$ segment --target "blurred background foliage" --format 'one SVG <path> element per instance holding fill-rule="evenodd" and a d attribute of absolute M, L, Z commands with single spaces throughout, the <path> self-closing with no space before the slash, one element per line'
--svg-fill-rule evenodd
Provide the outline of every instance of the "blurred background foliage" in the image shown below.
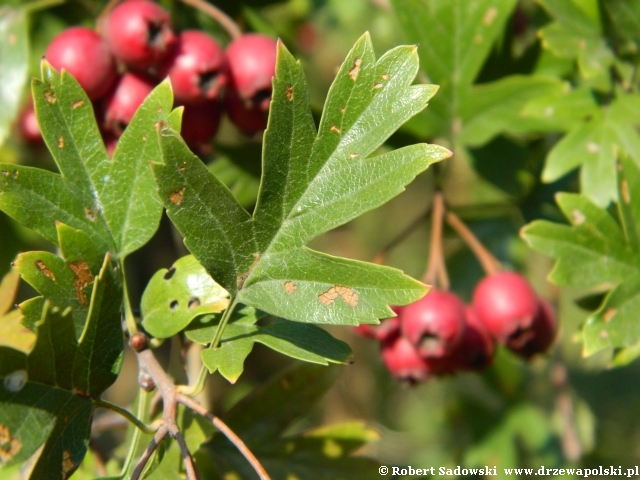
<path fill-rule="evenodd" d="M 247 29 L 280 37 L 305 67 L 315 111 L 319 114 L 331 80 L 351 45 L 368 29 L 378 53 L 402 43 L 418 43 L 422 69 L 417 80 L 442 85 L 430 106 L 392 137 L 385 149 L 429 140 L 452 149 L 454 157 L 436 169 L 430 169 L 387 205 L 315 240 L 312 247 L 329 253 L 369 261 L 392 244 L 384 261 L 419 279 L 424 274 L 429 250 L 429 210 L 434 189 L 442 188 L 447 202 L 504 265 L 524 272 L 541 295 L 555 302 L 562 326 L 552 351 L 528 363 L 501 349 L 492 367 L 482 375 L 465 373 L 410 387 L 394 382 L 381 363 L 378 344 L 342 328 L 330 332 L 351 344 L 356 364 L 341 368 L 336 381 L 318 404 L 286 430 L 293 436 L 314 426 L 359 420 L 369 427 L 361 443 L 378 438 L 357 451 L 384 465 L 411 465 L 415 468 L 496 465 L 499 469 L 512 467 L 613 466 L 631 467 L 640 463 L 640 387 L 638 362 L 609 370 L 610 349 L 586 358 L 582 356 L 581 327 L 588 313 L 575 303 L 591 290 L 555 287 L 546 281 L 553 264 L 550 259 L 530 250 L 519 236 L 519 229 L 532 219 L 564 220 L 553 199 L 558 191 L 580 192 L 602 207 L 617 199 L 614 154 L 602 154 L 615 143 L 639 163 L 638 66 L 640 59 L 640 0 L 285 0 L 220 0 L 215 3 Z M 106 4 L 100 1 L 33 2 L 5 1 L 0 16 L 0 161 L 55 169 L 47 148 L 22 142 L 14 120 L 28 100 L 25 71 L 29 77 L 38 75 L 39 60 L 50 39 L 69 25 L 92 25 Z M 225 120 L 211 154 L 201 157 L 249 210 L 256 200 L 260 171 L 260 138 L 244 138 Z M 258 346 L 248 359 L 244 376 L 232 387 L 216 375 L 208 382 L 207 396 L 214 411 L 223 412 L 293 361 Z M 153 274 L 187 252 L 166 217 L 153 240 L 130 258 L 131 292 L 137 299 Z M 453 232 L 445 229 L 445 253 L 453 290 L 467 302 L 483 273 L 473 255 Z M 4 275 L 18 252 L 52 247 L 0 212 L 0 275 Z M 226 35 L 209 17 L 176 0 L 159 1 L 171 13 L 176 28 L 201 28 L 228 44 Z M 122 406 L 132 402 L 136 369 L 129 362 L 108 397 Z M 594 144 L 596 152 L 571 150 L 571 142 L 578 134 Z M 367 465 L 343 466 L 351 478 L 370 478 Z M 18 301 L 33 295 L 21 283 Z M 393 240 L 411 226 L 398 243 Z"/>

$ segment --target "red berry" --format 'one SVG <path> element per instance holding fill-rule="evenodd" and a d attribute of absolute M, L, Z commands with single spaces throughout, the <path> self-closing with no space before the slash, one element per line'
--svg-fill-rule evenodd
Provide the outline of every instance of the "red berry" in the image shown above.
<path fill-rule="evenodd" d="M 247 100 L 253 98 L 259 91 L 266 91 L 271 92 L 272 84 L 272 78 L 275 74 L 275 69 L 277 46 L 277 42 L 270 37 L 258 34 L 247 34 L 235 40 L 227 47 L 226 54 L 229 67 L 232 86 L 242 99 Z"/>
<path fill-rule="evenodd" d="M 381 354 L 383 362 L 392 375 L 396 378 L 414 384 L 427 379 L 430 373 L 428 365 L 422 357 L 418 353 L 415 347 L 407 338 L 396 333 L 397 334 L 383 342 Z"/>
<path fill-rule="evenodd" d="M 425 358 L 437 358 L 446 356 L 452 352 L 454 347 L 461 339 L 465 324 L 465 306 L 456 295 L 450 292 L 433 289 L 423 298 L 404 308 L 402 319 L 402 332 L 417 348 L 419 354 Z"/>
<path fill-rule="evenodd" d="M 90 99 L 95 100 L 106 94 L 116 80 L 117 74 L 114 60 L 107 46 L 96 32 L 86 27 L 73 27 L 64 31 L 51 42 L 45 53 L 45 58 L 58 70 L 65 69 L 77 80 Z"/>
<path fill-rule="evenodd" d="M 43 143 L 43 138 L 39 128 L 38 120 L 37 120 L 33 105 L 31 103 L 22 113 L 20 119 L 20 131 L 25 141 L 34 144 L 39 144 Z"/>
<path fill-rule="evenodd" d="M 107 18 L 104 30 L 105 39 L 114 55 L 130 67 L 136 69 L 143 70 L 160 64 L 167 56 L 176 42 L 176 37 L 171 28 L 169 13 L 156 4 L 146 0 L 130 0 L 117 6 Z"/>
<path fill-rule="evenodd" d="M 478 318 L 476 313 L 472 306 L 466 306 L 466 326 L 461 340 L 455 349 L 451 357 L 451 362 L 458 368 L 466 370 L 477 371 L 482 370 L 491 364 L 495 351 L 495 346 L 494 341 Z"/>
<path fill-rule="evenodd" d="M 501 343 L 507 344 L 509 337 L 526 330 L 530 327 L 533 320 L 538 313 L 538 301 L 535 293 L 525 278 L 514 272 L 502 272 L 483 279 L 476 288 L 473 295 L 473 304 L 479 318 L 491 335 Z"/>
<path fill-rule="evenodd" d="M 380 325 L 376 325 L 362 324 L 354 328 L 354 331 L 362 336 L 378 340 L 383 342 L 400 331 L 400 317 L 393 317 L 381 321 Z"/>
<path fill-rule="evenodd" d="M 538 313 L 529 328 L 518 335 L 515 335 L 509 338 L 507 345 L 511 350 L 528 359 L 538 353 L 545 352 L 551 345 L 554 341 L 557 329 L 557 319 L 554 311 L 551 305 L 545 299 L 540 299 Z"/>
<path fill-rule="evenodd" d="M 267 125 L 268 115 L 268 102 L 270 102 L 271 92 L 267 96 L 262 99 L 267 101 L 266 110 L 263 110 L 263 104 L 252 100 L 244 101 L 235 90 L 230 89 L 225 96 L 225 106 L 228 117 L 237 128 L 249 136 L 265 129 Z"/>
<path fill-rule="evenodd" d="M 201 151 L 206 150 L 206 148 L 217 132 L 219 126 L 222 108 L 218 102 L 208 102 L 200 105 L 189 105 L 185 106 L 182 120 L 181 135 L 189 147 L 194 151 Z"/>
<path fill-rule="evenodd" d="M 238 128 L 246 133 L 252 134 L 265 128 L 272 90 L 272 78 L 275 74 L 277 43 L 274 39 L 260 34 L 247 34 L 237 39 L 228 46 L 226 53 L 230 78 L 230 91 L 226 98 L 226 105 L 230 119 Z"/>
<path fill-rule="evenodd" d="M 181 104 L 195 104 L 221 98 L 222 93 L 228 82 L 227 66 L 224 52 L 215 39 L 206 33 L 194 30 L 188 30 L 180 34 L 177 47 L 167 64 L 163 66 L 162 72 L 170 77 L 176 101 Z"/>
<path fill-rule="evenodd" d="M 149 94 L 154 89 L 154 84 L 144 76 L 130 72 L 123 75 L 114 91 L 109 96 L 106 100 L 105 107 L 105 123 L 107 129 L 117 134 L 121 133 L 131 120 L 137 110 Z"/>

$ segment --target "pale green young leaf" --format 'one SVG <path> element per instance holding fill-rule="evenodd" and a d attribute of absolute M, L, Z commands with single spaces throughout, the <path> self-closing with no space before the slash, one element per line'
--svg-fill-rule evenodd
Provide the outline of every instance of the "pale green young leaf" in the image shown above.
<path fill-rule="evenodd" d="M 220 312 L 228 306 L 228 293 L 212 279 L 206 271 L 191 254 L 176 261 L 170 269 L 160 269 L 150 280 L 143 294 L 141 302 L 141 310 L 144 329 L 156 338 L 167 338 L 177 333 L 183 329 L 196 317 L 200 315 Z"/>
<path fill-rule="evenodd" d="M 29 49 L 28 44 L 28 24 L 25 10 L 12 8 L 8 6 L 1 6 L 0 11 L 0 136 L 0 145 L 2 145 L 8 136 L 11 125 L 17 114 L 21 99 L 20 93 L 24 91 L 27 82 L 28 60 Z"/>

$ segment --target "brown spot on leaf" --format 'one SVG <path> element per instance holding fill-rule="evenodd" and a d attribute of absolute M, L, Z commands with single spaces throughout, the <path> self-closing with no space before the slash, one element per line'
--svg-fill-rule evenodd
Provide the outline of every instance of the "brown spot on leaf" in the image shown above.
<path fill-rule="evenodd" d="M 623 179 L 620 184 L 620 190 L 621 196 L 624 202 L 624 203 L 629 204 L 631 200 L 630 195 L 628 183 L 627 181 Z"/>
<path fill-rule="evenodd" d="M 184 164 L 179 167 L 178 168 L 180 172 L 185 171 L 186 167 L 186 163 L 184 163 Z"/>
<path fill-rule="evenodd" d="M 20 441 L 16 438 L 12 438 L 9 429 L 5 425 L 0 425 L 0 464 L 7 463 L 11 460 L 20 452 L 22 445 Z"/>
<path fill-rule="evenodd" d="M 9 171 L 5 170 L 2 170 L 1 173 L 5 176 L 9 176 Z"/>
<path fill-rule="evenodd" d="M 288 85 L 286 88 L 285 92 L 287 100 L 289 101 L 293 101 L 294 97 L 293 87 L 292 85 Z"/>
<path fill-rule="evenodd" d="M 291 281 L 287 281 L 286 283 L 285 281 L 284 287 L 285 291 L 289 294 L 292 294 L 297 289 L 297 285 L 296 285 Z"/>
<path fill-rule="evenodd" d="M 350 306 L 354 307 L 358 305 L 359 296 L 350 288 L 344 286 L 336 285 L 325 292 L 318 296 L 319 301 L 326 306 L 333 304 L 338 297 L 342 298 L 345 303 Z"/>
<path fill-rule="evenodd" d="M 330 127 L 330 131 L 334 132 L 335 133 L 340 134 L 341 132 L 341 131 L 337 126 L 333 125 Z"/>
<path fill-rule="evenodd" d="M 374 83 L 373 89 L 378 89 L 382 88 L 384 84 L 382 83 L 384 82 L 378 82 Z"/>
<path fill-rule="evenodd" d="M 55 104 L 57 100 L 54 92 L 50 90 L 44 90 L 43 95 L 46 101 L 51 104 Z"/>
<path fill-rule="evenodd" d="M 617 309 L 613 308 L 609 308 L 604 312 L 603 317 L 604 321 L 607 322 L 611 321 L 611 320 L 615 315 L 617 313 Z"/>
<path fill-rule="evenodd" d="M 14 170 L 13 174 L 11 175 L 13 179 L 17 179 L 19 175 L 19 171 L 18 170 Z"/>
<path fill-rule="evenodd" d="M 597 153 L 600 149 L 599 145 L 598 144 L 593 142 L 589 142 L 586 147 L 588 152 L 593 153 Z"/>
<path fill-rule="evenodd" d="M 87 305 L 87 299 L 84 290 L 85 287 L 93 283 L 94 278 L 90 271 L 88 264 L 81 260 L 68 263 L 68 267 L 75 273 L 74 287 L 78 301 L 83 305 Z"/>
<path fill-rule="evenodd" d="M 143 135 L 142 140 L 146 142 L 147 141 L 147 137 L 145 135 L 144 137 Z"/>
<path fill-rule="evenodd" d="M 191 297 L 188 302 L 188 309 L 191 310 L 192 310 L 200 306 L 201 304 L 201 302 L 199 298 L 197 297 Z"/>
<path fill-rule="evenodd" d="M 387 73 L 383 73 L 381 76 L 382 80 L 386 81 L 387 79 L 388 81 L 389 75 Z"/>
<path fill-rule="evenodd" d="M 349 72 L 349 77 L 354 81 L 357 79 L 361 66 L 362 61 L 360 57 L 356 57 L 354 60 L 354 63 L 352 68 Z"/>
<path fill-rule="evenodd" d="M 346 110 L 346 108 L 344 107 L 342 107 L 339 109 L 341 114 L 344 114 Z"/>
<path fill-rule="evenodd" d="M 582 49 L 584 49 L 586 47 L 586 43 L 584 39 L 582 39 L 578 42 L 578 46 Z"/>
<path fill-rule="evenodd" d="M 96 213 L 93 209 L 89 208 L 86 208 L 84 209 L 86 218 L 90 220 L 91 222 L 95 222 L 97 217 L 96 218 Z"/>
<path fill-rule="evenodd" d="M 350 153 L 349 156 L 350 159 L 353 159 L 358 157 L 360 155 L 357 153 Z"/>
<path fill-rule="evenodd" d="M 492 7 L 488 9 L 483 17 L 482 21 L 485 26 L 488 26 L 492 24 L 496 17 L 498 13 L 498 9 L 496 7 Z"/>
<path fill-rule="evenodd" d="M 163 110 L 162 107 L 160 107 L 157 109 L 157 113 L 159 114 L 162 113 Z"/>
<path fill-rule="evenodd" d="M 58 139 L 58 145 L 57 145 L 59 149 L 65 148 L 64 147 L 65 142 L 63 137 L 61 136 L 59 136 Z"/>
<path fill-rule="evenodd" d="M 67 479 L 70 472 L 74 470 L 76 466 L 71 457 L 71 453 L 68 449 L 63 451 L 62 466 L 62 476 L 63 480 Z"/>
<path fill-rule="evenodd" d="M 162 127 L 166 126 L 166 123 L 162 121 L 158 121 L 160 122 L 155 122 L 154 125 L 155 128 L 158 132 Z"/>
<path fill-rule="evenodd" d="M 48 278 L 53 281 L 55 281 L 55 275 L 46 265 L 42 260 L 36 260 L 35 264 L 38 270 L 42 273 Z"/>
<path fill-rule="evenodd" d="M 483 36 L 480 34 L 476 34 L 474 37 L 474 42 L 478 44 L 481 44 L 483 41 Z"/>
<path fill-rule="evenodd" d="M 574 225 L 580 225 L 584 223 L 586 219 L 585 215 L 579 210 L 578 209 L 574 209 L 571 214 Z"/>
<path fill-rule="evenodd" d="M 185 189 L 185 187 L 181 187 L 176 190 L 170 193 L 169 196 L 169 200 L 176 205 L 180 205 L 182 203 Z"/>
<path fill-rule="evenodd" d="M 605 330 L 601 330 L 599 333 L 600 338 L 605 339 L 609 338 L 609 335 L 607 331 Z"/>
<path fill-rule="evenodd" d="M 74 110 L 83 106 L 84 104 L 84 100 L 80 99 L 72 103 L 72 109 Z"/>

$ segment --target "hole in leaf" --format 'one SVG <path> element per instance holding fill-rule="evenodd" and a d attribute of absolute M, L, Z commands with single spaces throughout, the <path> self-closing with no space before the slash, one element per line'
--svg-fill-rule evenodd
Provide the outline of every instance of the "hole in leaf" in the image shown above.
<path fill-rule="evenodd" d="M 178 300 L 173 300 L 170 304 L 170 309 L 172 310 L 176 310 L 178 308 L 179 304 Z"/>
<path fill-rule="evenodd" d="M 176 271 L 175 267 L 172 267 L 164 274 L 163 278 L 166 280 L 168 280 L 172 278 Z"/>
<path fill-rule="evenodd" d="M 188 302 L 188 309 L 190 310 L 194 310 L 192 309 L 196 308 L 201 305 L 200 299 L 197 297 L 191 297 Z"/>

